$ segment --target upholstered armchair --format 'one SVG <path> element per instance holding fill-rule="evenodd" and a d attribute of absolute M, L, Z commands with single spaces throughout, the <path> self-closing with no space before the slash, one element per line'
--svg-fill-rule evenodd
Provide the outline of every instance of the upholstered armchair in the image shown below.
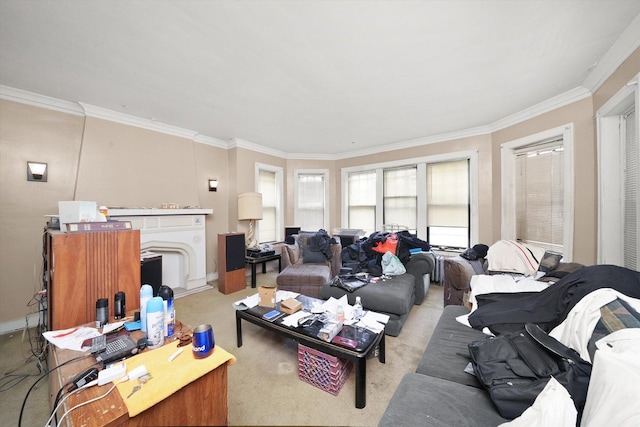
<path fill-rule="evenodd" d="M 291 244 L 283 243 L 278 245 L 282 260 L 282 270 L 276 279 L 278 289 L 296 292 L 310 297 L 321 298 L 320 291 L 323 285 L 339 274 L 342 263 L 341 258 L 341 245 L 339 239 L 332 239 L 326 251 L 314 251 L 308 240 L 316 233 L 301 233 L 294 236 L 295 242 Z M 330 256 L 328 260 L 326 254 Z"/>

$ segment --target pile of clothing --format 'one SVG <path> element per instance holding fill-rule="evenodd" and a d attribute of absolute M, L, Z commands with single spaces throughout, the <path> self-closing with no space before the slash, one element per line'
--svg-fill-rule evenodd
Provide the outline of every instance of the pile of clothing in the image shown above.
<path fill-rule="evenodd" d="M 402 264 L 406 265 L 410 258 L 412 249 L 420 249 L 423 251 L 430 251 L 430 244 L 420 239 L 406 231 L 398 232 L 375 232 L 342 249 L 341 256 L 342 262 L 344 266 L 351 269 L 353 273 L 364 271 L 368 272 L 371 276 L 382 276 L 382 260 L 384 255 L 388 252 L 398 257 Z"/>

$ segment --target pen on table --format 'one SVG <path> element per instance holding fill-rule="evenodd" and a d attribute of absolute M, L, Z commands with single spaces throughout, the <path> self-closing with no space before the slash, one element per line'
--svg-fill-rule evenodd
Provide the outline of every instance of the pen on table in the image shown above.
<path fill-rule="evenodd" d="M 168 361 L 171 362 L 178 356 L 182 353 L 183 349 L 181 348 L 180 347 L 177 351 L 170 356 L 169 355 Z"/>

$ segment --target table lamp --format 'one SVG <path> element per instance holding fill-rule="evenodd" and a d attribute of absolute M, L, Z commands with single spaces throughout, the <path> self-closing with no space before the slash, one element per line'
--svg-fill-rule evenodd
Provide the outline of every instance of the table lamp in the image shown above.
<path fill-rule="evenodd" d="M 246 240 L 246 249 L 258 249 L 259 247 L 258 243 L 254 235 L 255 233 L 255 221 L 263 218 L 262 199 L 262 193 L 248 192 L 246 193 L 242 193 L 238 195 L 238 220 L 249 220 L 249 229 L 248 236 Z"/>

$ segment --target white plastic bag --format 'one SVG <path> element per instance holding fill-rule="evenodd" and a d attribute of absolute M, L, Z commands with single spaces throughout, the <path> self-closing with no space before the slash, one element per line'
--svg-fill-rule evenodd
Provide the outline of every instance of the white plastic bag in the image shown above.
<path fill-rule="evenodd" d="M 383 274 L 390 275 L 400 275 L 406 273 L 406 269 L 398 257 L 390 252 L 386 252 L 383 256 L 381 262 Z"/>

